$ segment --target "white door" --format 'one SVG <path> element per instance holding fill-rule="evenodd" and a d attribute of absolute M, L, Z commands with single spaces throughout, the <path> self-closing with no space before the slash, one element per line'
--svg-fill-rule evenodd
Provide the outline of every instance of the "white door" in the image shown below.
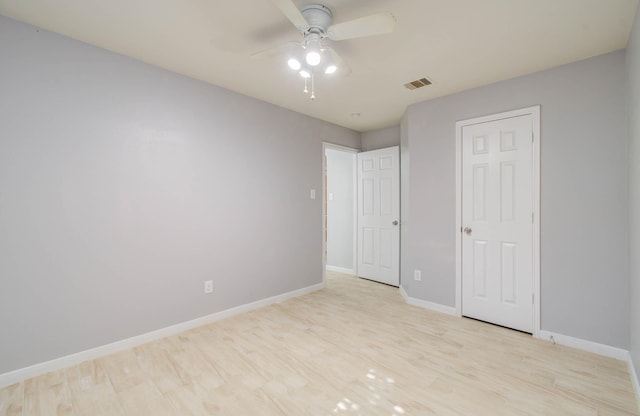
<path fill-rule="evenodd" d="M 462 135 L 462 315 L 531 333 L 533 329 L 533 175 L 533 115 L 527 114 L 513 117 L 463 126 Z"/>
<path fill-rule="evenodd" d="M 357 158 L 358 202 L 358 263 L 357 270 L 358 276 L 395 286 L 399 286 L 399 236 L 400 231 L 399 222 L 399 185 L 399 147 L 390 148 L 358 153 Z"/>

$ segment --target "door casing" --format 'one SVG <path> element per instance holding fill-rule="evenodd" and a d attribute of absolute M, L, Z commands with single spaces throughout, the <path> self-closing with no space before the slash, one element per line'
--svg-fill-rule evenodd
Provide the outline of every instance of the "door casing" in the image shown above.
<path fill-rule="evenodd" d="M 533 119 L 532 173 L 533 179 L 533 195 L 532 248 L 533 280 L 532 284 L 533 294 L 533 337 L 540 337 L 540 211 L 540 105 L 525 108 L 456 122 L 456 167 L 455 171 L 456 189 L 456 226 L 455 230 L 456 240 L 456 291 L 455 295 L 456 307 L 456 315 L 462 317 L 462 190 L 462 131 L 465 126 L 525 115 L 531 115 Z"/>

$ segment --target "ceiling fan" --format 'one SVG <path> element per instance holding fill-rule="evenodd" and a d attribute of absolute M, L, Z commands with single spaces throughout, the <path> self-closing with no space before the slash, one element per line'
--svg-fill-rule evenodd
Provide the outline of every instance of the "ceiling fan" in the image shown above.
<path fill-rule="evenodd" d="M 311 99 L 315 99 L 314 82 L 314 74 L 329 75 L 339 72 L 349 73 L 348 67 L 336 52 L 332 48 L 322 43 L 325 38 L 335 41 L 345 40 L 390 33 L 394 31 L 396 23 L 395 17 L 389 12 L 379 13 L 336 24 L 332 24 L 333 15 L 330 9 L 323 4 L 315 3 L 304 5 L 299 10 L 292 0 L 272 0 L 273 4 L 278 7 L 281 11 L 303 36 L 303 40 L 299 42 L 293 42 L 255 55 L 270 54 L 275 51 L 289 50 L 288 66 L 293 70 L 298 72 L 305 81 L 305 93 L 308 93 L 307 81 L 311 82 Z"/>

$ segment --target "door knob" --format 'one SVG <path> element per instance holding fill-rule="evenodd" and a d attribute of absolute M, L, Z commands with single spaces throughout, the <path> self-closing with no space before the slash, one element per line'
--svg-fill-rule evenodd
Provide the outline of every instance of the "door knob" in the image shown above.
<path fill-rule="evenodd" d="M 469 227 L 465 227 L 463 231 L 468 235 L 470 235 L 472 231 L 473 230 Z"/>
<path fill-rule="evenodd" d="M 397 226 L 399 224 L 398 220 L 394 220 L 392 223 L 392 225 Z"/>

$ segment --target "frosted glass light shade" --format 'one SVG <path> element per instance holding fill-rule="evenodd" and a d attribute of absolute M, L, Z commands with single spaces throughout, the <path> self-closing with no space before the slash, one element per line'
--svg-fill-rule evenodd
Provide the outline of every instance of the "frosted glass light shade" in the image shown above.
<path fill-rule="evenodd" d="M 297 59 L 293 58 L 292 58 L 287 61 L 288 65 L 291 69 L 296 71 L 300 69 L 301 68 L 301 64 Z"/>
<path fill-rule="evenodd" d="M 335 65 L 330 65 L 326 67 L 324 72 L 326 73 L 324 74 L 332 74 L 336 72 L 337 70 L 337 66 Z"/>
<path fill-rule="evenodd" d="M 313 66 L 317 66 L 320 62 L 321 61 L 321 57 L 320 53 L 314 50 L 310 50 L 306 55 L 306 61 L 309 65 Z"/>

